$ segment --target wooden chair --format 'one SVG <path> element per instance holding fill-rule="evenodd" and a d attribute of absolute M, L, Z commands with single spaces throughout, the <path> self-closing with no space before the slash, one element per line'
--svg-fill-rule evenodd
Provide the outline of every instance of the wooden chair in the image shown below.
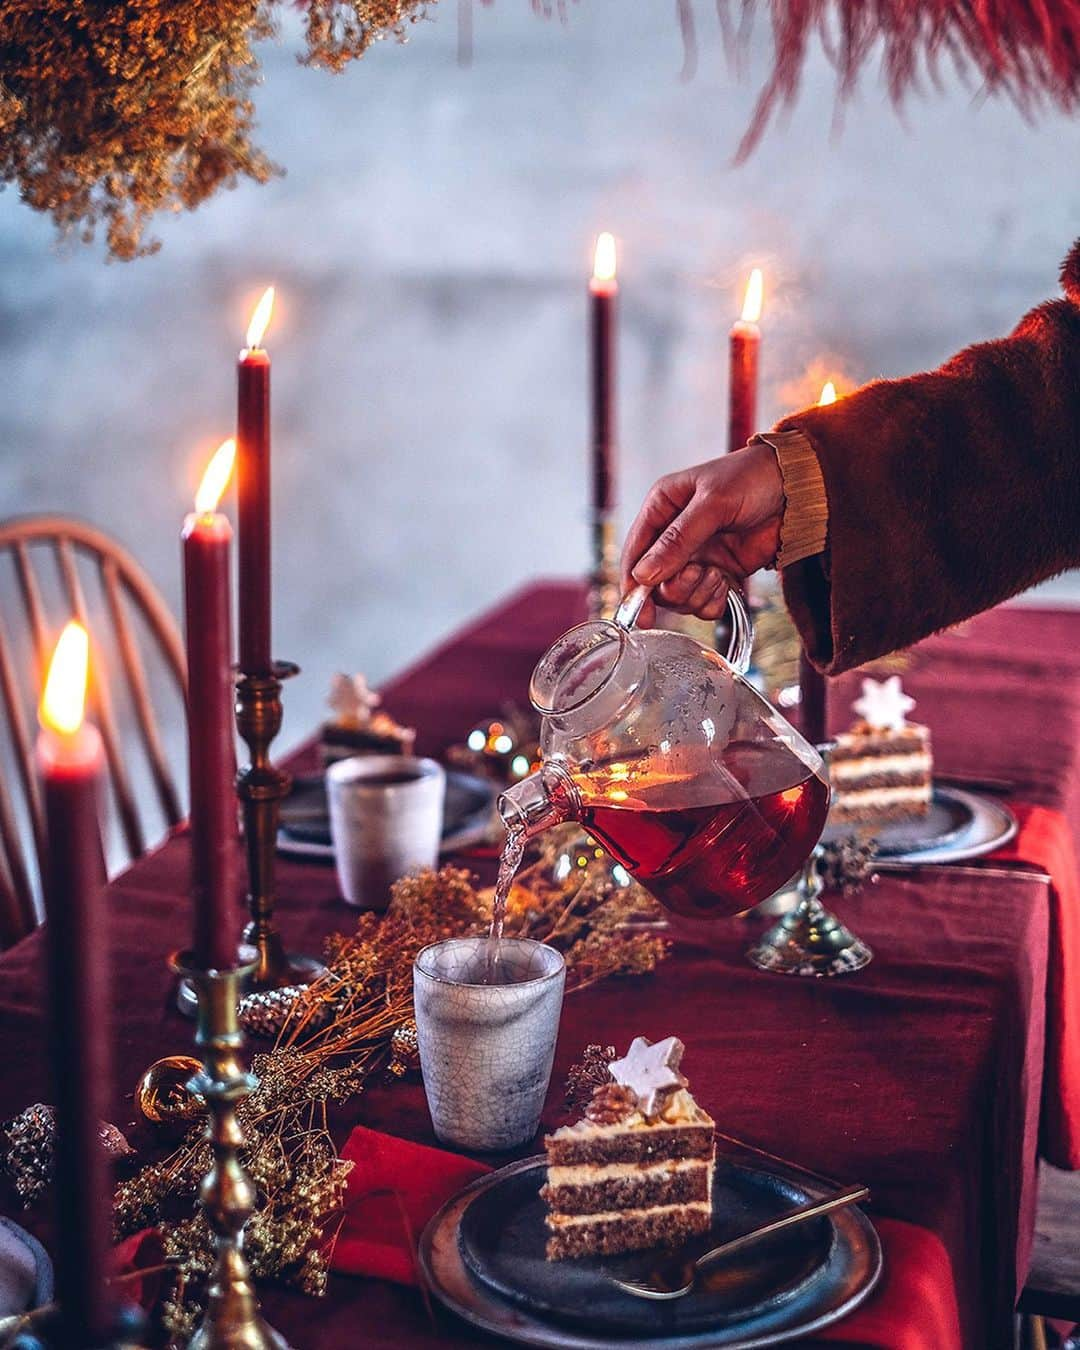
<path fill-rule="evenodd" d="M 155 714 L 154 685 L 179 695 L 180 723 L 186 688 L 186 663 L 179 630 L 170 610 L 136 561 L 104 533 L 77 520 L 52 516 L 32 516 L 0 523 L 0 731 L 0 795 L 0 949 L 10 945 L 36 926 L 46 843 L 42 805 L 34 762 L 35 713 L 52 645 L 63 623 L 75 617 L 90 631 L 92 671 L 87 707 L 103 738 L 113 818 L 128 859 L 139 857 L 146 848 L 148 797 L 168 828 L 182 819 L 182 807 Z M 138 794 L 132 780 L 148 771 L 152 789 Z M 139 743 L 144 754 L 138 765 L 132 752 Z"/>
<path fill-rule="evenodd" d="M 1080 1173 L 1062 1171 L 1045 1163 L 1040 1164 L 1039 1189 L 1031 1267 L 1019 1304 L 1020 1312 L 1026 1316 L 1026 1345 L 1032 1350 L 1044 1350 L 1048 1343 L 1043 1319 L 1060 1319 L 1066 1322 L 1080 1322 Z"/>

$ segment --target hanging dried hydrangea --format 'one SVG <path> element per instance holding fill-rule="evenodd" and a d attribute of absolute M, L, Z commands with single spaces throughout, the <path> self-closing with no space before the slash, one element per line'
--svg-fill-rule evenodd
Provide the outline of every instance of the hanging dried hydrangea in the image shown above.
<path fill-rule="evenodd" d="M 373 42 L 390 37 L 403 41 L 407 34 L 407 25 L 424 16 L 425 0 L 303 0 L 306 13 L 307 54 L 302 58 L 305 63 L 338 72 L 352 61 L 363 56 Z M 434 5 L 435 0 L 425 1 Z"/>
<path fill-rule="evenodd" d="M 252 44 L 275 33 L 274 17 L 284 0 L 144 0 L 76 6 L 63 0 L 0 0 L 0 182 L 17 185 L 24 202 L 51 214 L 61 231 L 90 241 L 101 226 L 112 257 L 128 259 L 157 250 L 158 244 L 146 232 L 156 213 L 195 208 L 221 188 L 235 186 L 243 177 L 263 183 L 277 170 L 251 140 L 255 112 L 250 93 L 260 74 Z M 305 61 L 337 71 L 360 55 L 379 37 L 404 37 L 406 24 L 422 14 L 426 0 L 303 0 L 308 22 Z"/>

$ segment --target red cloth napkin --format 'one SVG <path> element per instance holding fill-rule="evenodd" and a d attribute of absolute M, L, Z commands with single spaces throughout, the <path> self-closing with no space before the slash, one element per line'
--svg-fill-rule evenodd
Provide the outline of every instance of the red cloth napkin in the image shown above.
<path fill-rule="evenodd" d="M 331 1260 L 331 1268 L 339 1273 L 380 1277 L 400 1283 L 417 1283 L 415 1249 L 424 1225 L 447 1200 L 490 1168 L 459 1155 L 395 1138 L 361 1126 L 354 1129 L 341 1155 L 355 1164 L 348 1181 L 345 1216 Z M 820 1343 L 866 1346 L 871 1350 L 961 1350 L 960 1327 L 953 1276 L 947 1252 L 937 1235 L 912 1224 L 892 1219 L 874 1219 L 885 1253 L 883 1274 L 878 1287 L 863 1306 L 819 1339 Z"/>
<path fill-rule="evenodd" d="M 124 1303 L 136 1304 L 148 1313 L 155 1305 L 161 1290 L 164 1273 L 165 1255 L 163 1242 L 157 1229 L 147 1228 L 130 1236 L 112 1249 L 111 1260 L 111 1273 L 117 1284 L 119 1296 Z"/>
<path fill-rule="evenodd" d="M 440 1207 L 472 1181 L 490 1170 L 487 1166 L 453 1153 L 405 1141 L 359 1125 L 353 1129 L 340 1156 L 354 1165 L 347 1182 L 344 1219 L 332 1253 L 331 1268 L 338 1273 L 373 1276 L 405 1284 L 417 1284 L 416 1247 L 423 1228 Z"/>
<path fill-rule="evenodd" d="M 1061 812 L 1039 806 L 1011 803 L 1020 827 L 1013 840 L 990 856 L 995 860 L 1020 861 L 1038 866 L 1051 877 L 1050 929 L 1046 1037 L 1046 1060 L 1043 1098 L 1042 1147 L 1049 1162 L 1068 1170 L 1080 1169 L 1080 869 L 1069 823 Z"/>
<path fill-rule="evenodd" d="M 961 1350 L 962 1342 L 955 1286 L 948 1251 L 935 1233 L 905 1221 L 875 1216 L 873 1221 L 881 1240 L 884 1255 L 882 1277 L 872 1295 L 853 1313 L 814 1339 L 815 1343 L 864 1346 L 869 1350 Z"/>

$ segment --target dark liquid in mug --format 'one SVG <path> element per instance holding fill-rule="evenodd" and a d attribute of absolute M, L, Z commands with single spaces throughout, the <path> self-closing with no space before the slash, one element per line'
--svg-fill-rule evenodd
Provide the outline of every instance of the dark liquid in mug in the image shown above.
<path fill-rule="evenodd" d="M 421 770 L 388 770 L 377 774 L 361 775 L 352 780 L 354 785 L 364 787 L 381 787 L 401 785 L 419 781 L 428 776 Z"/>

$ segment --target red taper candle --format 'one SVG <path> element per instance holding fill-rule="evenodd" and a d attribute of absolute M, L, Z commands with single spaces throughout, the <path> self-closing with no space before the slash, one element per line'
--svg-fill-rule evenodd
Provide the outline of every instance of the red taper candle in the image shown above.
<path fill-rule="evenodd" d="M 761 336 L 758 324 L 762 310 L 763 282 L 761 269 L 754 268 L 751 273 L 747 285 L 741 317 L 730 331 L 728 452 L 742 448 L 757 430 L 758 368 Z"/>
<path fill-rule="evenodd" d="M 800 714 L 800 727 L 804 738 L 814 745 L 825 743 L 827 736 L 827 691 L 826 678 L 811 665 L 804 651 L 800 651 L 799 668 Z"/>
<path fill-rule="evenodd" d="M 98 804 L 104 758 L 98 730 L 83 721 L 88 661 L 88 634 L 78 623 L 65 627 L 51 661 L 41 704 L 37 762 L 42 781 L 48 843 L 44 885 L 49 996 L 50 1051 L 57 1130 L 55 1153 L 56 1241 L 56 1291 L 61 1317 L 60 1343 L 68 1347 L 92 1347 L 111 1342 L 115 1308 L 107 1286 L 105 1264 L 111 1245 L 111 1170 L 100 1136 L 100 1122 L 109 1117 L 112 1082 L 108 1020 L 109 998 L 105 916 L 100 907 L 102 884 Z"/>
<path fill-rule="evenodd" d="M 807 658 L 805 651 L 800 651 L 799 674 L 800 706 L 800 724 L 804 737 L 815 745 L 824 743 L 827 738 L 828 715 L 827 710 L 827 678 L 814 668 Z M 830 380 L 824 384 L 818 402 L 820 407 L 836 402 L 837 392 L 834 383 Z"/>
<path fill-rule="evenodd" d="M 232 471 L 236 450 L 235 441 L 228 440 L 218 449 L 207 468 L 197 494 L 195 512 L 186 517 L 182 536 L 188 675 L 188 744 L 191 829 L 191 892 L 193 904 L 193 955 L 197 965 L 210 969 L 230 969 L 236 964 L 240 924 L 234 877 L 234 842 L 237 826 L 235 794 L 234 685 L 232 670 L 229 567 L 232 530 L 226 517 L 215 509 Z"/>
<path fill-rule="evenodd" d="M 253 314 L 247 332 L 247 344 L 240 354 L 238 364 L 237 457 L 239 549 L 239 666 L 247 674 L 267 674 L 271 669 L 271 485 L 270 358 L 262 343 L 273 307 L 274 288 L 266 289 Z"/>
<path fill-rule="evenodd" d="M 596 239 L 593 273 L 590 282 L 591 336 L 591 430 L 592 508 L 594 518 L 609 518 L 615 507 L 615 453 L 616 325 L 618 286 L 616 278 L 616 247 L 613 235 L 603 231 Z"/>

